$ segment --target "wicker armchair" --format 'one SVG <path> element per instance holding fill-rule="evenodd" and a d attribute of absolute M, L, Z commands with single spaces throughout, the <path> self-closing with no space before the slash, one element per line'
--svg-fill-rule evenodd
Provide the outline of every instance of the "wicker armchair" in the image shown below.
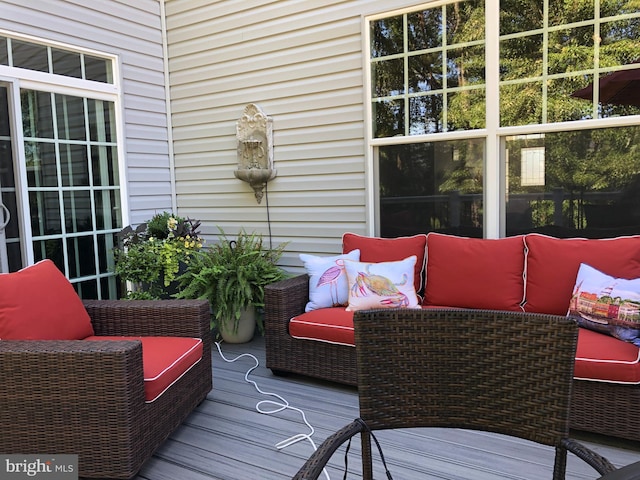
<path fill-rule="evenodd" d="M 572 452 L 604 475 L 616 469 L 607 460 L 568 437 L 570 397 L 578 326 L 567 318 L 544 315 L 475 310 L 403 310 L 360 311 L 354 315 L 358 369 L 360 417 L 327 439 L 305 464 L 294 478 L 298 480 L 317 479 L 336 448 L 358 433 L 362 438 L 363 479 L 372 479 L 371 431 L 415 427 L 450 427 L 496 432 L 555 447 L 554 480 L 565 479 L 567 452 Z"/>
<path fill-rule="evenodd" d="M 138 336 L 171 336 L 198 337 L 203 339 L 203 357 L 164 393 L 152 403 L 145 403 L 142 367 L 142 349 L 139 341 L 75 341 L 0 341 L 0 453 L 79 454 L 79 476 L 105 478 L 132 478 L 167 437 L 206 396 L 212 387 L 210 318 L 208 302 L 196 300 L 129 301 L 105 301 L 84 301 L 97 335 Z"/>

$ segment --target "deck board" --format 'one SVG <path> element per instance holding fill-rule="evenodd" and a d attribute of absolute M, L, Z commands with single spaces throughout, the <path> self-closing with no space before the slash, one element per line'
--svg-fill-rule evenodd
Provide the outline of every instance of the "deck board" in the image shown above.
<path fill-rule="evenodd" d="M 279 400 L 258 392 L 254 386 L 245 380 L 246 371 L 255 366 L 255 360 L 245 356 L 232 363 L 224 362 L 214 345 L 213 358 L 214 387 L 206 399 L 171 436 L 142 468 L 135 480 L 281 480 L 291 478 L 313 451 L 311 443 L 305 440 L 280 450 L 275 447 L 277 443 L 296 434 L 310 432 L 297 411 L 287 410 L 267 415 L 256 411 L 256 404 L 262 400 Z M 473 480 L 508 479 L 513 480 L 538 480 L 552 477 L 553 449 L 520 439 L 490 433 L 465 430 L 429 428 L 378 433 L 392 476 L 398 480 L 428 479 Z M 248 344 L 239 345 L 221 344 L 222 353 L 229 359 L 245 353 L 254 354 L 259 364 L 248 376 L 262 391 L 280 395 L 293 407 L 301 408 L 315 431 L 311 439 L 318 445 L 329 435 L 358 416 L 357 392 L 354 388 L 297 376 L 279 377 L 273 375 L 265 366 L 263 339 L 258 337 Z M 619 466 L 640 460 L 640 444 L 577 432 L 578 438 Z M 597 478 L 596 472 L 570 454 L 567 471 L 567 480 L 584 480 Z M 334 456 L 328 470 L 331 480 L 342 479 L 344 468 L 344 450 L 340 449 Z M 360 468 L 358 461 L 359 442 L 354 441 L 349 459 L 349 478 L 359 478 Z M 379 468 L 377 478 L 384 478 L 384 472 Z"/>

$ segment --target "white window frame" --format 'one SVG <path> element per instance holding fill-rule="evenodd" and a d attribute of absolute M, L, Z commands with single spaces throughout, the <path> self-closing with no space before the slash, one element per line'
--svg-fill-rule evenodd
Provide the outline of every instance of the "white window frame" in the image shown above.
<path fill-rule="evenodd" d="M 484 183 L 483 188 L 484 238 L 497 238 L 504 237 L 506 232 L 505 217 L 506 201 L 505 140 L 507 136 L 541 134 L 575 130 L 582 130 L 640 125 L 640 115 L 585 120 L 509 127 L 500 127 L 499 108 L 499 50 L 500 38 L 499 31 L 500 5 L 498 0 L 485 2 L 485 40 L 486 124 L 485 129 L 436 133 L 420 135 L 383 138 L 374 138 L 372 134 L 373 111 L 372 107 L 371 68 L 371 46 L 370 25 L 372 21 L 404 14 L 422 8 L 427 9 L 436 8 L 453 2 L 448 0 L 427 3 L 421 2 L 409 7 L 363 16 L 362 21 L 364 65 L 365 143 L 367 158 L 365 171 L 366 199 L 365 207 L 369 235 L 378 235 L 380 228 L 377 207 L 379 203 L 379 178 L 377 168 L 376 148 L 380 146 L 481 138 L 485 139 Z"/>

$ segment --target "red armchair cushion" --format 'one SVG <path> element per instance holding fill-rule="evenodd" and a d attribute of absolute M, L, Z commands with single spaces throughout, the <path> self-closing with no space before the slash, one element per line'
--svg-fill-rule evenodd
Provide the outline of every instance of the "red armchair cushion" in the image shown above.
<path fill-rule="evenodd" d="M 414 282 L 415 290 L 418 294 L 422 293 L 427 236 L 423 234 L 407 237 L 388 238 L 370 237 L 366 237 L 351 233 L 345 233 L 342 238 L 343 246 L 343 254 L 356 249 L 360 249 L 360 262 L 381 262 L 400 261 L 412 255 L 416 255 L 416 262 L 414 270 Z"/>
<path fill-rule="evenodd" d="M 640 384 L 640 348 L 630 343 L 621 341 L 611 336 L 580 327 L 579 332 L 574 374 L 575 379 L 591 380 L 617 383 Z"/>
<path fill-rule="evenodd" d="M 192 367 L 200 361 L 203 352 L 202 340 L 198 338 L 176 337 L 131 337 L 109 336 L 90 336 L 85 340 L 139 340 L 142 344 L 142 360 L 143 364 L 145 399 L 147 403 L 155 400 Z"/>
<path fill-rule="evenodd" d="M 526 260 L 526 302 L 524 306 L 525 311 L 561 315 L 566 315 L 568 310 L 579 267 L 582 262 L 610 276 L 627 279 L 640 278 L 640 236 L 621 237 L 609 239 L 562 239 L 536 234 L 529 234 L 524 237 L 527 249 Z"/>
<path fill-rule="evenodd" d="M 289 333 L 294 338 L 315 340 L 338 344 L 355 346 L 353 319 L 353 312 L 347 310 L 343 307 L 331 307 L 307 312 L 292 318 L 289 323 Z"/>
<path fill-rule="evenodd" d="M 72 285 L 51 260 L 44 260 L 14 273 L 0 274 L 0 339 L 27 340 L 78 340 L 94 334 L 90 318 Z"/>
<path fill-rule="evenodd" d="M 490 309 L 513 311 L 522 311 L 521 305 L 524 295 L 524 245 L 522 236 L 494 239 L 482 239 L 461 237 L 434 233 L 428 233 L 427 240 L 426 284 L 423 306 L 447 306 L 461 308 Z"/>

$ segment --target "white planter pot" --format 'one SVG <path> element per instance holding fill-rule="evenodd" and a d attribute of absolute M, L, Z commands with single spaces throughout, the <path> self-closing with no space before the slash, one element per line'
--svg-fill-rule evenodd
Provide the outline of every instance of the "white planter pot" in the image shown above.
<path fill-rule="evenodd" d="M 223 340 L 229 343 L 245 343 L 251 341 L 255 333 L 256 323 L 256 313 L 254 307 L 249 307 L 242 312 L 238 324 L 238 329 L 234 332 L 234 320 L 221 322 L 219 326 L 219 330 Z"/>

